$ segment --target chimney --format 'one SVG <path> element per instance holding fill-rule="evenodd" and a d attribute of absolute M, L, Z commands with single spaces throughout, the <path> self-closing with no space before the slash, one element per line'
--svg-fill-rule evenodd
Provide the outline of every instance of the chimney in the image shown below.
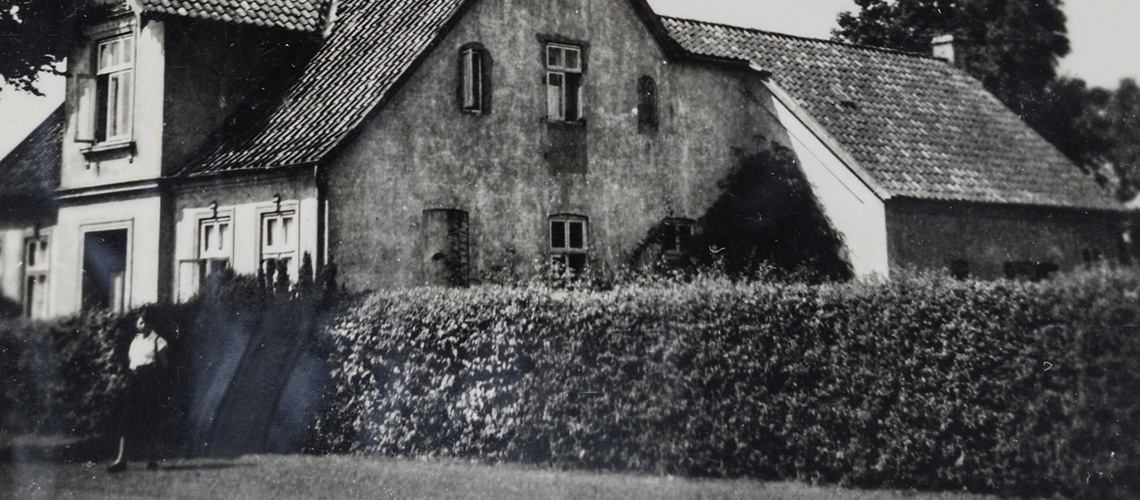
<path fill-rule="evenodd" d="M 956 64 L 954 43 L 954 39 L 953 35 L 947 34 L 932 38 L 931 45 L 933 57 L 943 59 L 947 61 L 951 64 Z"/>

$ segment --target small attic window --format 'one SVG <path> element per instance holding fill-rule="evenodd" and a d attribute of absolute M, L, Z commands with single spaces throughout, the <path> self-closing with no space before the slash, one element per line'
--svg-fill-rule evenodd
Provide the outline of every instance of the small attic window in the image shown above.
<path fill-rule="evenodd" d="M 836 99 L 840 107 L 853 110 L 858 110 L 858 105 L 853 97 L 841 86 L 837 84 L 832 84 L 829 88 L 831 92 Z"/>

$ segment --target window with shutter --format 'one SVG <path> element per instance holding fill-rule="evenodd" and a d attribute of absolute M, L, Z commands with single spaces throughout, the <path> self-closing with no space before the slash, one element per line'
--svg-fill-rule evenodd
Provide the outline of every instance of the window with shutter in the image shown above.
<path fill-rule="evenodd" d="M 94 77 L 77 77 L 79 88 L 79 109 L 77 133 L 77 140 L 85 140 L 89 142 L 104 142 L 125 141 L 130 139 L 132 130 L 134 44 L 132 35 L 124 35 L 100 41 L 97 45 L 95 60 L 96 72 Z"/>

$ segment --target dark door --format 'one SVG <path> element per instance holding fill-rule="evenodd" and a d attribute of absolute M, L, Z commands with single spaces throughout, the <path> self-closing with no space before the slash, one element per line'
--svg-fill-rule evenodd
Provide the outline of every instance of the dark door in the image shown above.
<path fill-rule="evenodd" d="M 117 312 L 124 310 L 126 290 L 127 229 L 87 232 L 84 238 L 84 251 L 82 297 L 82 306 L 84 310 L 109 310 Z"/>

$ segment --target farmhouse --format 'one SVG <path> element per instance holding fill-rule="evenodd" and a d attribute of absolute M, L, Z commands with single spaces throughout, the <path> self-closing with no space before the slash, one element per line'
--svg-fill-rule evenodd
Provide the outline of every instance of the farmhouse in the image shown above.
<path fill-rule="evenodd" d="M 642 0 L 571 0 L 520 2 L 509 0 L 102 0 L 87 20 L 69 58 L 66 104 L 0 163 L 0 282 L 4 296 L 34 318 L 67 315 L 83 309 L 121 309 L 161 300 L 186 300 L 222 269 L 289 281 L 333 263 L 348 289 L 467 283 L 493 274 L 578 273 L 627 266 L 633 258 L 674 261 L 707 249 L 687 245 L 711 223 L 708 215 L 741 163 L 776 146 L 791 153 L 819 211 L 842 245 L 839 256 L 856 276 L 885 275 L 902 266 L 948 269 L 956 274 L 989 277 L 1042 274 L 1096 260 L 1124 258 L 1122 207 L 971 78 L 943 59 L 659 16 Z"/>

